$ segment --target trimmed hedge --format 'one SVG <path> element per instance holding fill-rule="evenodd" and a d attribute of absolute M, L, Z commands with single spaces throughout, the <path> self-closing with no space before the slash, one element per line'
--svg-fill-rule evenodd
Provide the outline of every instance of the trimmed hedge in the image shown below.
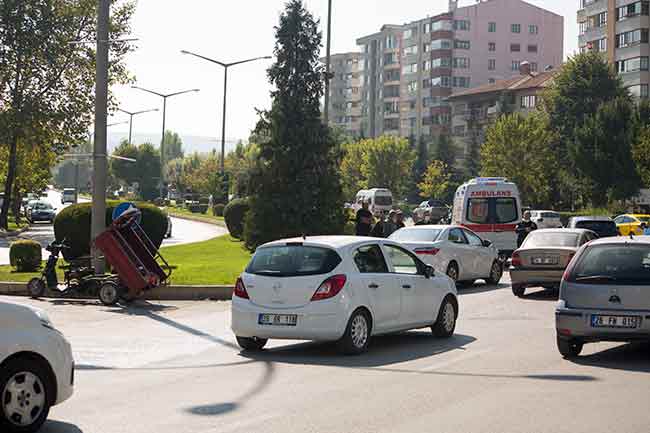
<path fill-rule="evenodd" d="M 18 240 L 20 241 L 13 242 L 10 247 L 10 262 L 11 266 L 15 267 L 18 272 L 32 272 L 37 270 L 41 266 L 42 256 L 41 246 L 38 242 L 31 240 Z"/>
<path fill-rule="evenodd" d="M 213 205 L 213 215 L 222 217 L 224 214 L 225 205 L 221 203 L 220 203 Z"/>
<path fill-rule="evenodd" d="M 60 242 L 65 238 L 71 249 L 63 251 L 65 260 L 75 259 L 90 254 L 91 231 L 91 219 L 92 203 L 82 203 L 65 207 L 56 217 L 54 223 L 55 239 Z M 161 246 L 167 227 L 167 216 L 162 210 L 155 206 L 147 203 L 135 203 L 142 213 L 141 226 L 157 248 Z M 112 223 L 112 211 L 122 201 L 107 201 L 106 214 L 106 227 Z"/>
<path fill-rule="evenodd" d="M 244 219 L 247 212 L 249 211 L 250 207 L 247 199 L 234 199 L 224 209 L 224 218 L 228 229 L 232 237 L 238 239 L 242 239 L 244 228 Z"/>

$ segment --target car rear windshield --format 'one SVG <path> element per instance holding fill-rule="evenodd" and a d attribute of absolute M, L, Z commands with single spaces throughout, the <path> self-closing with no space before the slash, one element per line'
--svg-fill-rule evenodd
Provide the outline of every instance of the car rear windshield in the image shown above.
<path fill-rule="evenodd" d="M 407 228 L 403 228 L 396 231 L 388 237 L 392 240 L 400 242 L 431 242 L 436 241 L 442 231 L 439 229 L 421 229 Z"/>
<path fill-rule="evenodd" d="M 554 212 L 542 212 L 540 216 L 543 218 L 552 218 L 556 219 L 561 217 L 560 216 L 558 213 Z"/>
<path fill-rule="evenodd" d="M 616 224 L 612 221 L 580 221 L 575 224 L 576 228 L 581 228 L 591 230 L 599 234 L 599 235 L 616 234 L 617 230 Z"/>
<path fill-rule="evenodd" d="M 472 223 L 483 224 L 487 223 L 498 224 L 505 224 L 515 222 L 518 218 L 518 212 L 517 203 L 514 198 L 470 198 L 468 202 L 467 213 L 467 220 Z"/>
<path fill-rule="evenodd" d="M 336 251 L 327 248 L 310 246 L 296 245 L 278 245 L 258 249 L 254 255 L 245 272 L 252 274 L 285 277 L 315 275 L 330 273 L 341 262 L 341 258 Z"/>
<path fill-rule="evenodd" d="M 554 233 L 534 232 L 528 235 L 522 247 L 528 248 L 551 247 L 576 247 L 578 242 L 578 235 L 574 233 Z"/>
<path fill-rule="evenodd" d="M 650 287 L 650 245 L 614 244 L 616 245 L 597 245 L 587 248 L 581 256 L 571 274 L 570 280 L 587 284 L 642 284 Z"/>
<path fill-rule="evenodd" d="M 374 201 L 376 205 L 387 206 L 392 205 L 392 197 L 388 196 L 375 196 L 375 200 Z"/>

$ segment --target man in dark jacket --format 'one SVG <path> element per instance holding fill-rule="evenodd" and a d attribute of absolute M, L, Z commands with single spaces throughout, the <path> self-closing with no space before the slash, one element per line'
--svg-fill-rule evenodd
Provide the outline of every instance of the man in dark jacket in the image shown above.
<path fill-rule="evenodd" d="M 364 200 L 362 203 L 362 207 L 357 211 L 356 216 L 356 227 L 355 231 L 357 236 L 369 236 L 371 232 L 372 224 L 372 213 L 368 209 L 368 202 Z"/>
<path fill-rule="evenodd" d="M 515 230 L 518 236 L 517 243 L 517 248 L 521 247 L 521 246 L 530 232 L 538 229 L 537 225 L 530 220 L 531 215 L 529 211 L 525 211 L 523 217 L 523 221 L 517 225 Z"/>

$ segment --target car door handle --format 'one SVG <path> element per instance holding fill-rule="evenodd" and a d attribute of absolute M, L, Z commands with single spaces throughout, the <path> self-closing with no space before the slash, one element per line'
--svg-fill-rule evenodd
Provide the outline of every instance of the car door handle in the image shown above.
<path fill-rule="evenodd" d="M 402 289 L 403 288 L 408 290 L 411 289 L 411 285 L 405 284 L 407 285 L 402 285 Z"/>
<path fill-rule="evenodd" d="M 372 289 L 376 289 L 380 286 L 376 285 L 378 284 L 372 283 L 367 286 Z"/>

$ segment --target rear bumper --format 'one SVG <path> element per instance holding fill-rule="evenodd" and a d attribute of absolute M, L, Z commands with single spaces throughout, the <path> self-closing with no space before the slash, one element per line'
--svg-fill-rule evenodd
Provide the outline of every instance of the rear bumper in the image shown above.
<path fill-rule="evenodd" d="M 518 268 L 510 267 L 509 271 L 511 280 L 513 286 L 516 285 L 521 287 L 525 287 L 541 285 L 553 285 L 559 287 L 565 269 L 538 269 Z"/>
<path fill-rule="evenodd" d="M 556 329 L 559 338 L 568 339 L 579 339 L 585 342 L 608 341 L 621 341 L 650 340 L 650 312 L 584 309 L 578 309 L 563 307 L 557 307 L 555 313 Z M 641 318 L 641 325 L 636 329 L 591 327 L 591 315 L 637 316 Z"/>

